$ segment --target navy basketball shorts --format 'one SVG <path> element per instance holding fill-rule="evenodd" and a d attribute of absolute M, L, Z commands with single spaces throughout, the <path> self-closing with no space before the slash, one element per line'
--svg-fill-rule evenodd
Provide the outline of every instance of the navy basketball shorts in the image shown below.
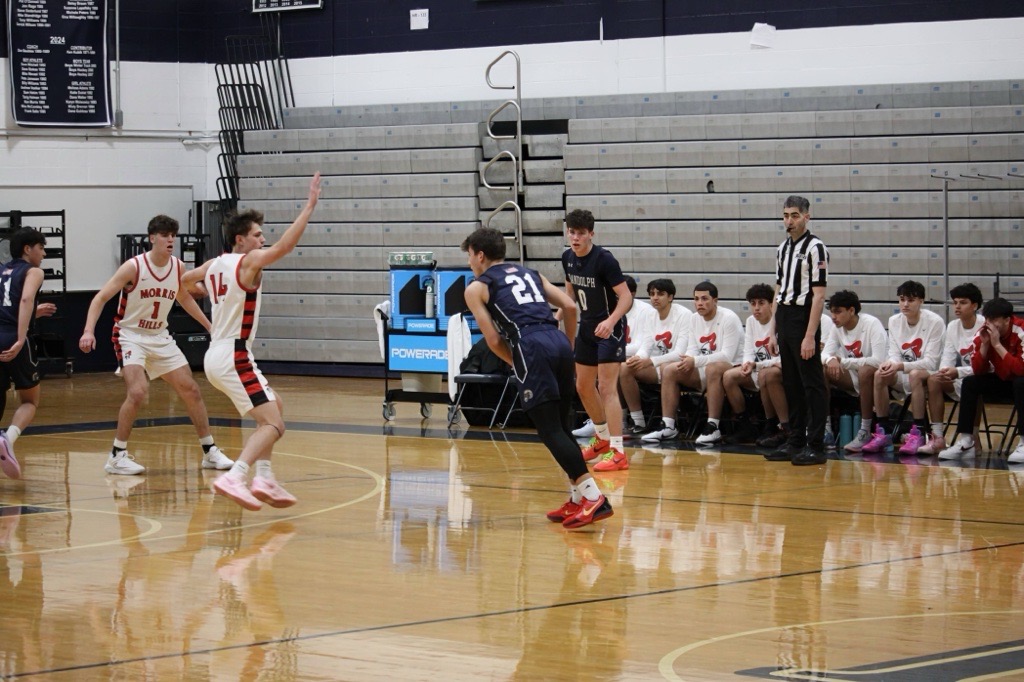
<path fill-rule="evenodd" d="M 564 396 L 571 395 L 575 388 L 575 374 L 573 352 L 566 335 L 554 327 L 538 329 L 524 335 L 513 350 L 515 373 L 518 380 L 521 405 L 527 410 L 542 403 L 559 400 Z"/>
<path fill-rule="evenodd" d="M 38 362 L 34 352 L 31 339 L 28 339 L 17 356 L 7 363 L 0 363 L 0 390 L 6 391 L 12 382 L 16 390 L 27 390 L 38 386 L 41 379 L 38 368 Z M 0 350 L 5 350 L 13 346 L 17 339 L 17 332 L 0 333 Z"/>
<path fill-rule="evenodd" d="M 582 365 L 593 366 L 606 363 L 620 363 L 624 361 L 626 344 L 622 319 L 617 323 L 611 335 L 607 339 L 602 339 L 595 336 L 594 331 L 598 323 L 584 320 L 580 324 L 575 346 L 575 362 Z"/>

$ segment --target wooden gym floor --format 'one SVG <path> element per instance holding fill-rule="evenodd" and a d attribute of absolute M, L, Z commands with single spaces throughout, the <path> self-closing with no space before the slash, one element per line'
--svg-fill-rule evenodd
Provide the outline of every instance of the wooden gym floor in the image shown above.
<path fill-rule="evenodd" d="M 445 680 L 1021 680 L 1024 676 L 1024 471 L 1009 469 L 1002 458 L 981 457 L 965 466 L 928 460 L 831 461 L 816 468 L 768 462 L 754 452 L 631 449 L 631 469 L 597 477 L 616 510 L 612 518 L 572 533 L 543 517 L 566 496 L 562 475 L 545 449 L 527 431 L 447 430 L 443 405 L 422 421 L 417 404 L 398 404 L 396 420 L 383 423 L 381 381 L 273 376 L 290 426 L 273 459 L 277 475 L 301 501 L 293 509 L 247 512 L 207 491 L 214 474 L 199 469 L 200 449 L 180 402 L 158 381 L 131 440 L 131 450 L 149 472 L 139 477 L 107 477 L 102 469 L 123 391 L 121 380 L 106 374 L 47 379 L 37 421 L 15 446 L 26 473 L 23 481 L 0 480 L 0 678 L 40 680 Z M 234 456 L 248 430 L 221 396 L 200 378 L 219 445 Z"/>

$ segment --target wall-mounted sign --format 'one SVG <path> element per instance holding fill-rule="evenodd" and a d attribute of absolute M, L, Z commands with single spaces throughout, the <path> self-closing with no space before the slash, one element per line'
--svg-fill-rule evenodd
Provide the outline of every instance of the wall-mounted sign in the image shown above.
<path fill-rule="evenodd" d="M 268 12 L 305 9 L 318 8 L 322 8 L 323 4 L 323 0 L 253 0 L 253 12 Z"/>
<path fill-rule="evenodd" d="M 12 107 L 16 124 L 26 126 L 99 127 L 111 125 L 111 110 L 109 92 L 109 72 L 106 34 L 107 0 L 8 0 L 8 38 L 12 88 Z"/>

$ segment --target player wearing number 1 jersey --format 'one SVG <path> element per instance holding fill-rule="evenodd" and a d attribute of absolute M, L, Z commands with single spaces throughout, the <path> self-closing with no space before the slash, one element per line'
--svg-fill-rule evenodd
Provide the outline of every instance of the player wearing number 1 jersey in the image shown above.
<path fill-rule="evenodd" d="M 547 514 L 548 519 L 572 530 L 613 515 L 612 507 L 600 492 L 570 432 L 574 376 L 574 360 L 571 342 L 576 332 L 576 312 L 573 300 L 537 272 L 516 264 L 504 262 L 506 248 L 503 234 L 491 228 L 479 228 L 465 239 L 461 247 L 468 255 L 468 262 L 476 278 L 465 290 L 465 301 L 478 323 L 489 348 L 515 370 L 521 403 L 533 422 L 542 440 L 569 479 L 570 497 L 563 505 Z M 566 333 L 560 331 L 551 310 L 550 303 L 561 309 Z"/>
<path fill-rule="evenodd" d="M 320 195 L 320 176 L 318 172 L 311 180 L 307 203 L 298 216 L 275 244 L 264 250 L 263 213 L 252 210 L 233 215 L 225 223 L 225 236 L 232 251 L 207 262 L 186 274 L 183 281 L 187 285 L 202 282 L 212 301 L 212 340 L 203 362 L 207 379 L 232 400 L 239 413 L 255 420 L 257 427 L 249 437 L 232 469 L 212 483 L 213 491 L 252 511 L 261 509 L 263 502 L 277 508 L 292 506 L 297 500 L 277 482 L 271 469 L 271 458 L 274 445 L 284 434 L 285 428 L 280 401 L 256 365 L 251 349 L 259 321 L 263 269 L 283 258 L 294 249 L 305 230 Z M 248 480 L 251 466 L 256 469 L 250 486 Z"/>
<path fill-rule="evenodd" d="M 234 463 L 218 449 L 211 434 L 206 406 L 185 357 L 167 330 L 167 316 L 175 301 L 206 328 L 210 329 L 210 322 L 192 297 L 181 284 L 184 265 L 173 253 L 178 231 L 178 220 L 159 214 L 148 223 L 150 250 L 123 263 L 92 300 L 79 346 L 85 354 L 95 349 L 95 327 L 105 304 L 120 291 L 120 298 L 112 332 L 112 339 L 126 385 L 126 398 L 120 409 L 113 447 L 104 467 L 107 474 L 128 475 L 142 474 L 146 469 L 127 452 L 128 442 L 139 407 L 146 400 L 150 381 L 161 378 L 171 385 L 184 402 L 204 452 L 201 467 L 207 469 L 228 469 Z"/>

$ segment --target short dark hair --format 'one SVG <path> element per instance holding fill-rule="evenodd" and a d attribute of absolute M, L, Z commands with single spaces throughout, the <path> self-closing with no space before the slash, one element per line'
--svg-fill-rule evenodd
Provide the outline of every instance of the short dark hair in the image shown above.
<path fill-rule="evenodd" d="M 717 299 L 720 296 L 717 288 L 712 282 L 705 280 L 696 285 L 694 288 L 694 293 L 701 291 L 707 291 L 713 299 Z"/>
<path fill-rule="evenodd" d="M 804 197 L 797 195 L 791 195 L 785 200 L 783 208 L 796 208 L 803 214 L 809 214 L 810 203 L 809 200 Z"/>
<path fill-rule="evenodd" d="M 951 299 L 964 298 L 976 304 L 980 309 L 983 304 L 983 296 L 981 291 L 974 283 L 965 283 L 954 287 L 949 291 Z"/>
<path fill-rule="evenodd" d="M 925 298 L 925 286 L 920 282 L 909 280 L 901 284 L 897 289 L 896 293 L 898 297 L 918 298 L 923 299 Z"/>
<path fill-rule="evenodd" d="M 10 238 L 10 249 L 12 259 L 22 258 L 27 248 L 37 245 L 45 245 L 46 241 L 45 237 L 42 232 L 30 227 L 22 227 L 15 231 Z"/>
<path fill-rule="evenodd" d="M 230 250 L 234 248 L 237 236 L 245 236 L 251 231 L 253 222 L 258 226 L 262 226 L 264 221 L 264 214 L 260 211 L 254 209 L 250 209 L 239 213 L 235 212 L 228 215 L 224 223 L 224 234 L 227 249 Z"/>
<path fill-rule="evenodd" d="M 638 285 L 636 279 L 629 275 L 624 275 L 624 279 L 631 294 L 635 295 L 638 289 Z"/>
<path fill-rule="evenodd" d="M 175 219 L 163 214 L 154 217 L 149 221 L 148 228 L 148 235 L 163 234 L 177 235 L 179 231 L 179 222 Z"/>
<path fill-rule="evenodd" d="M 482 253 L 490 261 L 497 261 L 504 260 L 506 253 L 506 245 L 504 235 L 497 229 L 485 227 L 480 227 L 465 238 L 461 245 L 462 251 L 468 252 L 470 248 L 477 253 Z"/>
<path fill-rule="evenodd" d="M 1005 299 L 1000 297 L 996 297 L 986 302 L 982 309 L 982 314 L 987 320 L 997 318 L 1003 318 L 1012 317 L 1014 312 L 1012 303 Z"/>
<path fill-rule="evenodd" d="M 848 290 L 841 290 L 833 293 L 828 302 L 828 306 L 830 310 L 837 308 L 850 308 L 854 309 L 855 313 L 859 315 L 861 311 L 861 303 L 859 297 L 855 292 Z"/>
<path fill-rule="evenodd" d="M 592 232 L 594 231 L 595 220 L 593 215 L 589 210 L 581 209 L 575 209 L 566 215 L 565 223 L 568 229 L 575 229 L 582 228 Z"/>
<path fill-rule="evenodd" d="M 774 297 L 774 291 L 773 287 L 765 283 L 760 283 L 750 287 L 746 293 L 746 300 L 751 303 L 755 300 L 765 300 L 771 302 Z"/>
<path fill-rule="evenodd" d="M 673 297 L 676 295 L 676 287 L 673 281 L 667 278 L 659 278 L 650 281 L 647 286 L 647 293 L 651 294 L 653 290 L 661 291 Z"/>

